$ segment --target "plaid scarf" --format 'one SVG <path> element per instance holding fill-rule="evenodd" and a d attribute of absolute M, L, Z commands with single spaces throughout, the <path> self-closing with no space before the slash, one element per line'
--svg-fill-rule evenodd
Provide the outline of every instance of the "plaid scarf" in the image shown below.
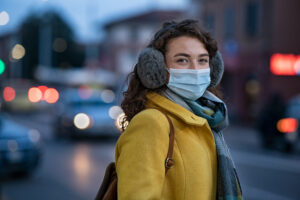
<path fill-rule="evenodd" d="M 228 125 L 228 117 L 226 105 L 218 98 L 213 94 L 208 91 L 205 92 L 201 98 L 196 101 L 188 101 L 182 98 L 168 89 L 167 89 L 161 93 L 161 94 L 172 101 L 180 105 L 189 110 L 195 114 L 206 119 L 210 126 L 215 139 L 217 155 L 218 162 L 217 181 L 217 200 L 242 200 L 242 192 L 238 176 L 236 170 L 236 168 L 230 154 L 229 149 L 224 139 L 222 132 Z"/>
<path fill-rule="evenodd" d="M 236 168 L 230 154 L 229 149 L 223 137 L 222 130 L 228 126 L 228 122 L 227 111 L 225 104 L 211 93 L 206 92 L 201 98 L 195 101 L 184 100 L 187 104 L 195 114 L 206 119 L 210 126 L 215 139 L 217 154 L 218 163 L 217 180 L 217 200 L 242 200 L 242 192 L 238 176 L 236 170 Z"/>

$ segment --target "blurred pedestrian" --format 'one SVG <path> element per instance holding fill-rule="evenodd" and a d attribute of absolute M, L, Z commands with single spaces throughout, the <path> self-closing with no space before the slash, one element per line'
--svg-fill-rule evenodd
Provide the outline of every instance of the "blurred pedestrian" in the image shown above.
<path fill-rule="evenodd" d="M 242 199 L 242 193 L 237 174 L 226 144 L 222 135 L 222 131 L 228 124 L 226 105 L 212 91 L 219 83 L 223 74 L 224 65 L 215 40 L 199 26 L 198 22 L 193 20 L 186 20 L 179 22 L 166 22 L 154 36 L 147 48 L 142 51 L 132 73 L 129 74 L 129 84 L 121 105 L 126 117 L 123 123 L 124 132 L 118 140 L 115 153 L 118 182 L 118 200 L 137 199 L 141 200 L 152 199 L 167 199 L 171 200 L 182 199 L 190 200 L 233 199 Z M 171 124 L 174 125 L 175 138 L 172 161 L 166 160 L 169 148 Z M 169 124 L 166 115 L 170 118 L 172 123 Z"/>

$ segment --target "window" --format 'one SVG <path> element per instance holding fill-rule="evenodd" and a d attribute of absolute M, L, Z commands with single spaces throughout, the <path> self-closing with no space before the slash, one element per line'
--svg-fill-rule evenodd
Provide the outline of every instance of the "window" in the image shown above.
<path fill-rule="evenodd" d="M 225 38 L 232 38 L 234 37 L 235 25 L 235 15 L 234 8 L 232 7 L 227 7 L 225 11 L 225 16 L 224 20 L 225 18 L 224 26 L 225 24 L 224 32 Z"/>
<path fill-rule="evenodd" d="M 213 14 L 207 14 L 204 19 L 204 24 L 207 30 L 211 32 L 211 34 L 214 34 L 215 24 L 215 18 Z"/>
<path fill-rule="evenodd" d="M 252 37 L 256 36 L 258 32 L 258 6 L 257 2 L 252 2 L 254 1 L 247 3 L 246 8 L 246 24 L 245 22 L 246 28 L 245 26 L 246 34 L 247 36 Z"/>
<path fill-rule="evenodd" d="M 138 41 L 138 27 L 136 25 L 132 25 L 130 28 L 130 40 L 133 41 Z"/>
<path fill-rule="evenodd" d="M 114 28 L 113 29 L 111 33 L 112 35 L 111 37 L 114 43 L 126 43 L 129 39 L 130 35 L 130 31 L 128 27 L 123 25 L 119 26 L 118 26 Z"/>

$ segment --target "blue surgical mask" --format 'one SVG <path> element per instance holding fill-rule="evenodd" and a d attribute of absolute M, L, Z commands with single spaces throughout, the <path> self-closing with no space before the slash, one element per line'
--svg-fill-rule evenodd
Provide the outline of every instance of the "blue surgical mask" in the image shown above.
<path fill-rule="evenodd" d="M 169 75 L 170 73 L 169 81 L 167 85 L 169 89 L 173 91 L 173 92 L 186 99 L 194 101 L 201 97 L 203 95 L 207 88 L 210 84 L 210 68 L 204 69 L 179 69 L 169 68 Z"/>

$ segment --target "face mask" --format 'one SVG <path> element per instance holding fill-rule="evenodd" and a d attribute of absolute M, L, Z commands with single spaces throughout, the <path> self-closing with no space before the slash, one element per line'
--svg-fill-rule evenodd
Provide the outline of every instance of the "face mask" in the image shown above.
<path fill-rule="evenodd" d="M 168 88 L 177 94 L 186 99 L 194 101 L 201 97 L 207 88 L 210 84 L 210 68 L 204 69 L 196 69 L 198 70 L 190 69 L 177 69 L 169 68 L 169 73 L 170 75 L 168 85 L 167 83 Z"/>

